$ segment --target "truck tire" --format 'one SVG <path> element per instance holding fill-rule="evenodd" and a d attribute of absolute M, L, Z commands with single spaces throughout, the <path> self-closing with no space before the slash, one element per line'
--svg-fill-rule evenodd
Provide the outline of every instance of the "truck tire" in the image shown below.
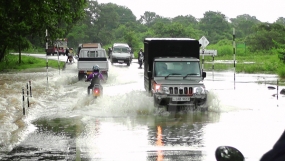
<path fill-rule="evenodd" d="M 127 62 L 127 66 L 130 66 L 130 62 Z"/>
<path fill-rule="evenodd" d="M 154 107 L 158 107 L 156 108 L 160 107 L 160 106 L 156 100 L 154 94 L 153 97 Z"/>
<path fill-rule="evenodd" d="M 84 78 L 84 74 L 80 73 L 78 73 L 78 81 L 82 80 Z"/>

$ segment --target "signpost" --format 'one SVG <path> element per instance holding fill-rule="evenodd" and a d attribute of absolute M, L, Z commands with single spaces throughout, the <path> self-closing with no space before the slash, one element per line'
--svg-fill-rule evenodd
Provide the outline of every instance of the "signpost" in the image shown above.
<path fill-rule="evenodd" d="M 199 42 L 201 45 L 203 49 L 209 44 L 209 42 L 204 35 L 199 41 Z"/>
<path fill-rule="evenodd" d="M 246 45 L 243 41 L 242 43 L 237 43 L 236 46 L 236 50 L 239 48 L 243 48 L 244 50 L 244 54 L 246 54 Z M 236 53 L 237 53 L 237 52 L 236 51 Z"/>
<path fill-rule="evenodd" d="M 204 52 L 205 48 L 209 43 L 209 42 L 204 35 L 199 41 L 200 45 L 201 43 L 202 49 L 202 72 L 204 68 Z"/>
<path fill-rule="evenodd" d="M 202 49 L 200 49 L 200 54 L 204 54 L 206 56 L 215 56 L 219 55 L 217 54 L 217 50 L 209 49 L 204 49 L 204 53 Z"/>
<path fill-rule="evenodd" d="M 48 48 L 48 30 L 46 29 L 46 64 L 47 78 L 47 91 L 48 89 L 48 57 L 47 56 L 48 56 L 47 52 Z"/>

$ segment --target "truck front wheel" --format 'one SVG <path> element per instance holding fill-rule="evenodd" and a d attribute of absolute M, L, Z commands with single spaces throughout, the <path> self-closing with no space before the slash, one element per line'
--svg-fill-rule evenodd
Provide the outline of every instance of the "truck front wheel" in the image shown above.
<path fill-rule="evenodd" d="M 160 106 L 154 94 L 153 97 L 154 107 L 160 107 Z"/>

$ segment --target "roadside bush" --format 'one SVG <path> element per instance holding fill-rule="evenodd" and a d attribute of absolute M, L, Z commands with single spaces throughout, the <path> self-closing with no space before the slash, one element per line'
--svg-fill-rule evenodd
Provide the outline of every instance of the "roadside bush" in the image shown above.
<path fill-rule="evenodd" d="M 280 66 L 279 67 L 277 70 L 277 73 L 279 77 L 284 78 L 285 78 L 285 65 L 283 64 Z"/>

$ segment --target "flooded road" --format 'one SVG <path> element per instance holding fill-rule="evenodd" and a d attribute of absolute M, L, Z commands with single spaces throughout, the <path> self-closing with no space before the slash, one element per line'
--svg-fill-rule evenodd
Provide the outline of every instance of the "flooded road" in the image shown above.
<path fill-rule="evenodd" d="M 0 138 L 0 160 L 7 160 L 142 160 L 197 160 L 206 161 L 215 160 L 214 153 L 217 146 L 228 145 L 236 147 L 243 153 L 247 160 L 257 160 L 272 147 L 284 130 L 285 116 L 285 98 L 281 95 L 277 98 L 272 96 L 277 90 L 268 90 L 269 83 L 275 83 L 277 79 L 276 75 L 246 74 L 236 74 L 236 82 L 234 83 L 233 72 L 215 72 L 209 71 L 205 80 L 206 86 L 210 93 L 210 107 L 208 112 L 195 111 L 172 113 L 155 109 L 151 97 L 147 96 L 143 88 L 143 70 L 138 68 L 138 63 L 132 63 L 130 67 L 117 64 L 110 66 L 109 80 L 104 85 L 104 97 L 95 100 L 91 97 L 87 97 L 87 89 L 88 83 L 83 81 L 78 82 L 76 64 L 67 64 L 65 70 L 61 71 L 49 69 L 48 87 L 45 69 L 41 72 L 29 72 L 0 74 L 0 121 L 1 125 Z M 31 79 L 32 95 L 29 99 L 29 107 L 27 107 L 27 99 L 25 93 L 25 103 L 26 115 L 23 114 L 22 88 L 26 89 L 26 85 Z M 280 90 L 285 87 L 279 87 Z"/>

